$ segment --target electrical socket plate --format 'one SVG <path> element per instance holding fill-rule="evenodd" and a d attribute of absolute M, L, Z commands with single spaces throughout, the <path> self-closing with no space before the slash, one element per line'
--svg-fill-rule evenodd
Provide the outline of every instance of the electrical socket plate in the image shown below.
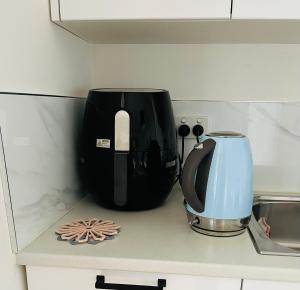
<path fill-rule="evenodd" d="M 209 127 L 208 116 L 199 115 L 193 114 L 187 114 L 185 115 L 176 115 L 175 118 L 175 124 L 177 129 L 178 129 L 180 125 L 186 124 L 190 126 L 191 131 L 189 135 L 185 138 L 190 138 L 188 139 L 195 138 L 195 137 L 192 132 L 193 125 L 194 126 L 198 124 L 201 125 L 204 129 L 204 134 L 209 132 Z"/>

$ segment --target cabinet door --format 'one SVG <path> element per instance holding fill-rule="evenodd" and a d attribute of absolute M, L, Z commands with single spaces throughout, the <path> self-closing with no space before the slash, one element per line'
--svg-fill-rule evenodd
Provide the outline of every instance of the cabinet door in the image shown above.
<path fill-rule="evenodd" d="M 138 285 L 144 285 L 157 286 L 157 279 L 166 279 L 166 286 L 163 290 L 197 290 L 201 289 L 210 290 L 240 290 L 241 279 L 222 278 L 202 277 L 182 275 L 130 272 L 103 271 L 97 270 L 76 269 L 66 268 L 40 267 L 30 267 L 26 267 L 27 274 L 28 290 L 91 290 L 95 288 L 96 275 L 105 275 L 105 283 L 112 283 Z"/>
<path fill-rule="evenodd" d="M 269 281 L 246 280 L 245 280 L 244 279 L 243 286 L 242 290 L 299 290 L 300 288 L 300 283 L 277 282 Z"/>
<path fill-rule="evenodd" d="M 232 18 L 235 19 L 300 19 L 300 0 L 233 0 Z"/>
<path fill-rule="evenodd" d="M 136 20 L 175 19 L 230 19 L 231 0 L 60 0 L 59 3 L 60 16 L 62 21 L 73 20 Z"/>

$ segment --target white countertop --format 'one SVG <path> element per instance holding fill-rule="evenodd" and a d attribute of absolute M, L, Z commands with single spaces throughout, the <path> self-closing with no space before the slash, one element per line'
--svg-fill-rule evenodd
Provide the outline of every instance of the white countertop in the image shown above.
<path fill-rule="evenodd" d="M 65 216 L 61 219 L 21 252 L 17 254 L 17 263 L 22 265 L 66 267 L 106 270 L 116 270 L 179 274 L 226 277 L 286 281 L 300 281 L 300 257 L 269 256 L 259 255 L 255 249 L 248 232 L 236 237 L 224 238 L 211 237 L 199 234 L 191 230 L 188 224 L 183 204 L 183 198 L 179 188 L 176 188 L 163 206 L 157 209 L 140 212 L 121 212 L 104 209 L 93 203 L 90 197 L 86 197 Z M 93 218 L 112 219 L 123 227 L 120 233 L 114 240 L 108 240 L 96 245 L 71 245 L 67 242 L 57 241 L 54 231 L 61 225 L 78 219 Z"/>

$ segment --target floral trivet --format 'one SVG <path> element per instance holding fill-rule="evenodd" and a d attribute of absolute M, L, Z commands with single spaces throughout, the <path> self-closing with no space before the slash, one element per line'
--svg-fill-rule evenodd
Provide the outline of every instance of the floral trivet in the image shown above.
<path fill-rule="evenodd" d="M 116 224 L 110 220 L 104 220 L 93 218 L 88 220 L 79 220 L 72 223 L 66 224 L 61 226 L 56 232 L 58 236 L 57 239 L 61 241 L 69 241 L 72 245 L 87 243 L 92 244 L 96 244 L 105 240 L 113 239 L 120 231 L 120 226 Z"/>

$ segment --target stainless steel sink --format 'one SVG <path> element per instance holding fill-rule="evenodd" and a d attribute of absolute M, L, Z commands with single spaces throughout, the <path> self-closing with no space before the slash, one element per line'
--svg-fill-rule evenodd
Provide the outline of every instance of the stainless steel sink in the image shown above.
<path fill-rule="evenodd" d="M 253 212 L 249 227 L 253 242 L 258 253 L 266 255 L 300 256 L 300 197 L 284 196 L 258 196 L 254 198 Z M 270 228 L 270 237 L 266 233 L 266 223 Z"/>

